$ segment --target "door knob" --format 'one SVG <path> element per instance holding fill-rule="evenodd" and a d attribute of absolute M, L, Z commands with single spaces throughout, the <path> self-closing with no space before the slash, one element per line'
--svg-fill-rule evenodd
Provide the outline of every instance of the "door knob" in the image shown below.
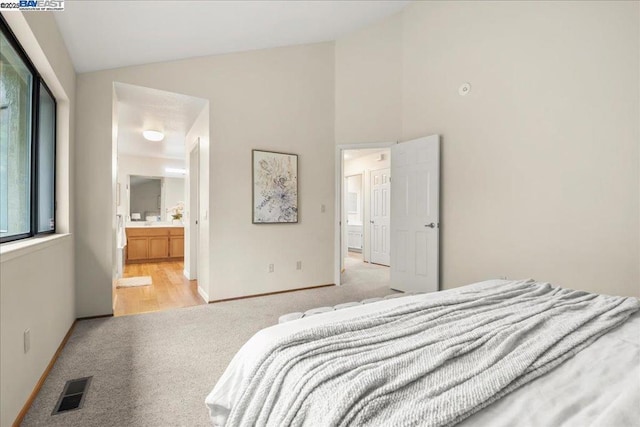
<path fill-rule="evenodd" d="M 374 224 L 374 221 L 372 220 L 369 221 L 371 222 L 369 223 Z"/>
<path fill-rule="evenodd" d="M 436 227 L 436 224 L 432 222 L 433 223 L 427 224 L 425 224 L 425 227 L 434 228 Z"/>

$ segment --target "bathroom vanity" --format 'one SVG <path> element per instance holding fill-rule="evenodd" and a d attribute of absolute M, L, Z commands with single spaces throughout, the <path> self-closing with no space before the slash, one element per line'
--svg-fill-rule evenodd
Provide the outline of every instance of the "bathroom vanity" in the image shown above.
<path fill-rule="evenodd" d="M 184 226 L 164 226 L 155 225 L 151 226 L 126 226 L 126 233 L 127 240 L 126 253 L 126 263 L 137 263 L 167 261 L 178 261 L 184 259 Z"/>

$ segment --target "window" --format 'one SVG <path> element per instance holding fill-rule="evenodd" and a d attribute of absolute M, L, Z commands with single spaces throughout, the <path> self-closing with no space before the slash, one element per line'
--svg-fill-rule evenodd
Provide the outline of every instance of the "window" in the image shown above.
<path fill-rule="evenodd" d="M 39 234 L 55 232 L 55 199 L 56 103 L 55 99 L 2 18 L 0 19 L 0 243 L 31 237 Z"/>

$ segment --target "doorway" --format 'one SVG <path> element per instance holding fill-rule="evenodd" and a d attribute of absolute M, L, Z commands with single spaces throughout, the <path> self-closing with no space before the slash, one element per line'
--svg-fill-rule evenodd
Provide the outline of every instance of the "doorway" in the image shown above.
<path fill-rule="evenodd" d="M 341 168 L 343 172 L 341 226 L 341 234 L 343 238 L 341 248 L 341 284 L 361 284 L 375 286 L 383 285 L 388 287 L 390 258 L 389 247 L 389 213 L 390 195 L 389 180 L 390 150 L 386 147 L 379 148 L 360 148 L 343 150 L 341 157 Z"/>
<path fill-rule="evenodd" d="M 336 152 L 336 188 L 335 283 L 339 285 L 352 283 L 348 266 L 356 265 L 387 269 L 388 279 L 377 283 L 384 283 L 392 289 L 407 292 L 431 292 L 439 290 L 440 284 L 439 270 L 440 230 L 440 138 L 438 134 L 400 143 L 361 144 L 338 146 Z M 345 178 L 354 174 L 349 162 L 353 158 L 362 158 L 374 153 L 377 161 L 383 162 L 386 153 L 380 153 L 384 149 L 388 150 L 388 165 L 384 164 L 377 168 L 359 169 L 364 177 L 365 186 L 364 195 L 370 194 L 370 202 L 365 200 L 364 207 L 371 203 L 371 214 L 365 212 L 362 255 L 349 250 L 348 237 L 347 196 L 348 190 Z M 363 277 L 367 281 L 372 281 L 371 277 Z"/>
<path fill-rule="evenodd" d="M 116 200 L 118 265 L 114 266 L 113 295 L 113 312 L 115 316 L 143 313 L 203 304 L 207 302 L 200 294 L 197 279 L 199 229 L 190 225 L 192 220 L 198 225 L 199 208 L 195 207 L 195 215 L 190 215 L 193 203 L 199 206 L 200 174 L 199 144 L 194 148 L 187 144 L 187 138 L 193 142 L 195 124 L 207 107 L 207 102 L 199 98 L 121 83 L 114 83 L 114 127 L 117 131 L 114 156 Z M 196 169 L 191 171 L 191 180 L 187 174 L 190 167 Z M 196 251 L 190 250 L 195 241 Z"/>

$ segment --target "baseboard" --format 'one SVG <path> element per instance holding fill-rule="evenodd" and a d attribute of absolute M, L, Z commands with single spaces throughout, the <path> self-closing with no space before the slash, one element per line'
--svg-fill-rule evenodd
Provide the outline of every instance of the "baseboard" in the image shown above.
<path fill-rule="evenodd" d="M 82 317 L 75 319 L 79 321 L 85 320 L 88 320 L 102 318 L 114 317 L 113 313 L 109 314 L 99 315 Z"/>
<path fill-rule="evenodd" d="M 124 263 L 127 264 L 134 264 L 149 263 L 170 262 L 182 262 L 184 261 L 184 257 L 176 257 L 174 258 L 152 258 L 137 260 L 128 260 Z"/>
<path fill-rule="evenodd" d="M 299 291 L 315 289 L 333 286 L 336 284 L 331 284 L 319 285 L 301 288 L 290 289 L 288 290 L 278 291 L 267 293 L 256 294 L 245 296 L 236 297 L 223 299 L 213 300 L 209 301 L 210 304 L 213 303 L 225 302 L 258 297 L 287 293 Z"/>
<path fill-rule="evenodd" d="M 25 404 L 12 425 L 14 427 L 18 427 L 22 424 L 23 420 L 38 394 L 41 388 L 63 349 L 71 335 L 74 328 L 77 322 L 75 319 L 70 328 L 57 349 L 48 365 L 35 386 Z"/>
<path fill-rule="evenodd" d="M 210 302 L 209 299 L 209 295 L 199 286 L 197 286 L 197 290 L 199 295 L 202 297 L 205 302 Z"/>
<path fill-rule="evenodd" d="M 188 280 L 192 280 L 190 276 L 190 272 L 188 270 L 184 269 L 183 272 L 184 277 L 188 279 Z"/>

